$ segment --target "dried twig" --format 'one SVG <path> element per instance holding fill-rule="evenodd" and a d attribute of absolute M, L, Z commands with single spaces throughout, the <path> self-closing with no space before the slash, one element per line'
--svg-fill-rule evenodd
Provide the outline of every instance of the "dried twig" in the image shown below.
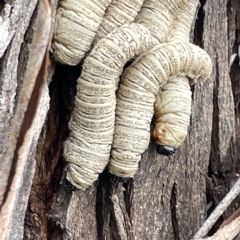
<path fill-rule="evenodd" d="M 195 238 L 193 239 L 200 240 L 232 240 L 239 234 L 240 230 L 240 217 L 237 218 L 229 224 L 224 226 L 224 227 L 218 230 L 213 236 L 209 237 L 202 239 L 204 238 Z"/>
<path fill-rule="evenodd" d="M 209 217 L 204 223 L 200 229 L 197 232 L 193 238 L 194 239 L 199 239 L 204 237 L 212 227 L 218 219 L 227 208 L 240 192 L 240 177 L 225 197 L 214 210 Z M 238 217 L 238 221 L 240 221 Z"/>

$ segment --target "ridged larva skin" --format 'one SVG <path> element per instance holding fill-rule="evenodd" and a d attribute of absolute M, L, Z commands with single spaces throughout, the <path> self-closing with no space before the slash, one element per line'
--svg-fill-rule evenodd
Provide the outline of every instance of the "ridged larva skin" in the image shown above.
<path fill-rule="evenodd" d="M 165 41 L 169 31 L 169 27 L 178 11 L 189 0 L 167 0 L 163 1 L 155 0 L 113 0 L 107 9 L 94 41 L 96 42 L 100 39 L 105 36 L 109 33 L 114 29 L 128 23 L 128 24 L 133 22 L 141 24 L 148 28 L 152 34 L 153 38 L 152 47 L 157 44 Z"/>
<path fill-rule="evenodd" d="M 154 130 L 151 136 L 156 140 L 157 144 L 162 145 L 174 147 L 179 147 L 186 137 L 190 120 L 191 110 L 191 104 L 192 100 L 191 96 L 192 94 L 191 92 L 188 78 L 184 76 L 176 76 L 169 78 L 167 83 L 161 87 L 161 91 L 157 94 L 155 103 L 154 108 L 154 114 L 156 121 L 156 125 Z"/>
<path fill-rule="evenodd" d="M 185 42 L 189 42 L 189 37 L 192 23 L 194 19 L 196 12 L 197 7 L 199 3 L 199 0 L 189 0 L 187 4 L 184 6 L 182 8 L 176 16 L 170 27 L 170 30 L 167 38 L 167 42 L 176 41 Z"/>
<path fill-rule="evenodd" d="M 175 76 L 167 80 L 169 81 L 161 88 L 156 97 L 156 102 L 154 108 L 154 114 L 156 121 L 156 125 L 152 135 L 156 139 L 156 143 L 160 145 L 170 146 L 175 148 L 180 146 L 187 136 L 190 119 L 191 111 L 191 98 L 190 83 L 194 84 L 195 79 L 188 78 L 183 76 Z M 179 41 L 180 42 L 189 42 L 189 36 L 192 23 L 196 10 L 198 4 L 198 0 L 190 0 L 182 9 L 179 13 L 176 18 L 171 25 L 171 29 L 168 36 L 168 42 L 176 42 L 177 45 Z"/>
<path fill-rule="evenodd" d="M 104 15 L 106 9 L 111 2 L 111 0 L 83 0 L 79 1 L 73 0 L 60 0 L 56 15 L 54 31 L 53 35 L 52 48 L 55 60 L 63 64 L 68 65 L 77 65 L 81 60 L 89 49 L 98 29 Z"/>
<path fill-rule="evenodd" d="M 99 174 L 103 171 L 109 160 L 110 153 L 114 130 L 115 113 L 116 97 L 115 93 L 124 64 L 135 55 L 142 51 L 146 51 L 149 47 L 149 43 L 151 38 L 151 34 L 144 26 L 135 24 L 125 25 L 120 28 L 116 29 L 96 44 L 84 62 L 81 75 L 77 81 L 77 94 L 75 98 L 75 106 L 69 123 L 70 135 L 64 144 L 64 157 L 67 163 L 65 170 L 65 177 L 71 184 L 79 189 L 84 189 L 91 185 L 97 179 Z"/>
<path fill-rule="evenodd" d="M 178 13 L 179 11 L 189 0 L 154 0 L 145 0 L 141 9 L 134 22 L 141 24 L 148 28 L 151 33 L 153 37 L 152 47 L 153 46 L 165 42 L 169 32 L 170 26 L 175 17 Z"/>
<path fill-rule="evenodd" d="M 99 41 L 102 38 L 115 29 L 115 28 L 120 27 L 125 24 L 131 24 L 134 20 L 138 13 L 144 1 L 145 0 L 113 0 L 109 6 L 108 7 L 106 11 L 102 21 L 99 27 L 95 40 L 95 42 Z"/>
<path fill-rule="evenodd" d="M 190 43 L 179 43 L 177 44 L 173 42 L 159 45 L 149 51 L 145 55 L 138 59 L 129 67 L 125 70 L 121 80 L 117 94 L 117 101 L 115 125 L 115 130 L 110 160 L 108 167 L 110 172 L 114 175 L 127 178 L 134 176 L 138 168 L 138 163 L 141 158 L 141 154 L 148 148 L 150 136 L 149 132 L 151 119 L 153 115 L 155 99 L 160 87 L 166 84 L 167 80 L 176 75 L 183 76 L 187 76 L 195 81 L 199 81 L 204 79 L 210 75 L 212 67 L 212 63 L 208 54 L 200 48 Z M 157 142 L 162 136 L 157 127 L 153 134 Z"/>

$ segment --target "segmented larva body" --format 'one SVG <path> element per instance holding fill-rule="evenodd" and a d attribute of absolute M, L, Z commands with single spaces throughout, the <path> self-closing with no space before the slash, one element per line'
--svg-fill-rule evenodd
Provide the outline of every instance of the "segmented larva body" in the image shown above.
<path fill-rule="evenodd" d="M 158 145 L 163 146 L 168 146 L 176 148 L 176 147 L 180 146 L 186 137 L 190 120 L 191 110 L 191 93 L 189 81 L 193 84 L 195 79 L 188 78 L 185 76 L 174 76 L 168 80 L 166 84 L 161 88 L 156 97 L 156 102 L 154 108 L 154 114 L 156 121 L 156 125 L 152 135 Z M 192 22 L 195 15 L 197 4 L 198 6 L 198 0 L 190 0 L 189 3 L 184 6 L 176 18 L 172 23 L 168 38 L 169 42 L 185 42 L 189 42 L 189 36 Z"/>
<path fill-rule="evenodd" d="M 149 31 L 143 26 L 138 24 L 132 24 L 130 25 L 125 25 L 120 28 L 116 29 L 104 38 L 100 40 L 92 50 L 84 62 L 81 75 L 77 82 L 77 94 L 75 98 L 75 106 L 69 123 L 70 135 L 64 145 L 64 157 L 67 163 L 65 170 L 65 175 L 66 179 L 79 189 L 84 189 L 91 185 L 98 178 L 98 174 L 103 171 L 109 160 L 110 151 L 113 138 L 114 129 L 115 113 L 116 97 L 115 93 L 124 64 L 130 59 L 141 51 L 145 51 L 149 46 L 151 35 Z"/>
<path fill-rule="evenodd" d="M 200 48 L 191 43 L 171 43 L 159 45 L 152 49 L 145 55 L 141 58 L 137 59 L 131 66 L 126 69 L 121 80 L 117 95 L 117 101 L 115 125 L 115 130 L 109 166 L 109 171 L 115 175 L 126 178 L 134 176 L 138 168 L 138 163 L 141 159 L 141 155 L 148 147 L 150 135 L 149 133 L 151 120 L 153 115 L 154 108 L 155 96 L 158 92 L 160 87 L 164 85 L 169 78 L 176 75 L 189 77 L 198 81 L 206 78 L 210 74 L 212 66 L 211 60 L 207 53 Z M 159 138 L 159 131 L 153 133 L 157 141 Z"/>
<path fill-rule="evenodd" d="M 131 24 L 134 20 L 142 5 L 144 0 L 113 0 L 109 6 L 108 7 L 106 11 L 102 21 L 99 27 L 95 40 L 95 42 L 99 41 L 102 38 L 115 29 L 115 28 L 120 27 L 125 24 Z"/>
<path fill-rule="evenodd" d="M 110 4 L 111 0 L 83 0 L 79 1 L 73 0 L 60 0 L 59 7 L 57 11 L 54 31 L 52 44 L 52 48 L 55 60 L 63 64 L 70 65 L 77 65 L 81 60 L 89 49 L 98 29 L 104 15 L 105 11 L 109 4 Z"/>

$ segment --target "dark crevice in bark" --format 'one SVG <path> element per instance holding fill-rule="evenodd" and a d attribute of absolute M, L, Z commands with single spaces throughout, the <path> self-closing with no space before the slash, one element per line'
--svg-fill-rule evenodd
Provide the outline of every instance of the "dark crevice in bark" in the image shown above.
<path fill-rule="evenodd" d="M 120 217 L 118 213 L 116 214 L 114 210 L 113 199 L 114 192 L 117 192 L 117 184 L 112 185 L 111 183 L 110 190 L 111 193 L 109 197 L 111 198 L 110 207 L 110 222 L 109 226 L 111 226 L 111 236 L 113 240 L 124 240 L 121 237 L 121 233 L 119 231 L 118 218 Z M 118 194 L 117 197 L 118 198 Z M 120 199 L 116 199 L 118 200 Z"/>
<path fill-rule="evenodd" d="M 240 13 L 237 9 L 236 5 L 236 1 L 233 0 L 228 2 L 227 6 L 228 20 L 228 38 L 230 42 L 229 45 L 229 61 L 233 61 L 231 62 L 230 71 L 230 77 L 232 85 L 232 90 L 234 99 L 235 107 L 235 116 L 236 120 L 239 120 L 240 114 L 240 87 L 239 80 L 240 82 L 240 77 L 238 77 L 240 72 L 239 68 L 240 56 L 238 56 L 238 49 L 240 41 Z M 234 60 L 232 59 L 230 58 L 234 58 Z"/>
<path fill-rule="evenodd" d="M 197 16 L 195 24 L 194 29 L 193 43 L 203 48 L 203 33 L 204 21 L 205 13 L 203 8 L 206 2 L 206 0 L 201 0 L 200 2 L 200 6 L 198 10 Z M 195 85 L 193 85 L 191 86 L 192 96 L 192 100 L 194 100 L 194 97 Z"/>
<path fill-rule="evenodd" d="M 31 190 L 27 212 L 25 220 L 25 239 L 30 239 L 29 234 L 35 227 L 35 231 L 38 232 L 36 226 L 41 222 L 41 232 L 44 232 L 46 228 L 49 236 L 57 235 L 62 236 L 62 229 L 57 226 L 53 221 L 47 219 L 47 214 L 51 208 L 54 195 L 59 190 L 62 173 L 65 163 L 62 156 L 63 144 L 69 133 L 68 124 L 73 105 L 73 97 L 75 93 L 76 78 L 78 77 L 80 71 L 80 67 L 72 68 L 58 64 L 56 64 L 55 73 L 49 86 L 50 106 L 46 121 L 38 142 L 38 148 L 37 152 L 41 152 L 36 156 L 36 170 Z M 62 208 L 60 212 L 64 212 L 64 207 L 62 204 Z M 50 238 L 54 240 L 58 238 Z M 69 207 L 65 205 L 66 209 Z"/>
<path fill-rule="evenodd" d="M 133 184 L 133 179 L 131 178 L 132 179 L 127 179 L 129 180 L 125 183 L 123 185 L 125 189 L 124 193 L 124 197 L 126 205 L 126 210 L 130 219 L 131 219 L 131 212 L 132 204 L 133 192 L 134 182 Z"/>
<path fill-rule="evenodd" d="M 128 238 L 130 240 L 134 239 L 133 238 L 133 236 L 132 227 L 133 227 L 131 219 L 131 210 L 132 206 L 133 190 L 133 179 L 129 178 L 131 179 L 127 179 L 126 182 L 123 183 L 123 193 L 124 199 L 123 212 L 125 212 L 124 217 L 125 217 L 124 221 L 125 220 L 127 226 L 126 227 Z"/>
<path fill-rule="evenodd" d="M 5 5 L 5 1 L 4 0 L 0 0 L 0 15 L 1 17 L 2 9 L 3 11 Z"/>
<path fill-rule="evenodd" d="M 172 189 L 170 202 L 171 210 L 172 223 L 174 234 L 174 239 L 176 240 L 180 240 L 179 231 L 178 221 L 177 217 L 177 213 L 176 213 L 177 211 L 176 206 L 177 202 L 176 183 L 174 183 Z"/>
<path fill-rule="evenodd" d="M 24 35 L 24 40 L 21 46 L 21 48 L 19 56 L 19 61 L 17 71 L 17 83 L 16 98 L 15 96 L 16 102 L 18 102 L 19 94 L 22 87 L 22 82 L 24 77 L 24 73 L 27 67 L 28 62 L 30 54 L 33 35 L 34 33 L 34 29 L 36 24 L 37 14 L 37 10 L 38 8 L 36 7 L 31 18 L 29 26 L 27 29 L 25 34 Z"/>
<path fill-rule="evenodd" d="M 219 68 L 217 60 L 216 63 L 216 79 L 214 83 L 215 84 L 213 96 L 213 114 L 212 133 L 212 137 L 211 144 L 212 142 L 211 149 L 209 165 L 209 170 L 210 170 L 208 174 L 211 172 L 216 175 L 218 175 L 218 164 L 217 164 L 219 161 L 219 149 L 218 151 L 219 143 L 219 113 L 218 98 L 219 78 Z M 209 177 L 212 177 L 210 174 Z M 217 57 L 216 55 L 216 59 L 218 59 Z"/>
<path fill-rule="evenodd" d="M 194 43 L 202 48 L 203 48 L 203 37 L 204 23 L 204 19 L 205 15 L 204 6 L 206 2 L 206 0 L 201 0 L 200 3 L 201 5 L 198 12 L 196 21 L 194 31 Z"/>
<path fill-rule="evenodd" d="M 236 121 L 239 121 L 240 115 L 240 77 L 239 60 L 240 59 L 236 58 L 232 65 L 231 69 L 230 70 L 230 74 L 232 85 L 233 94 L 234 98 L 235 108 L 235 113 Z"/>
<path fill-rule="evenodd" d="M 3 83 L 3 79 L 4 73 L 3 75 L 4 69 L 5 67 L 6 69 L 6 64 L 5 59 L 7 59 L 9 54 L 9 51 L 6 50 L 3 55 L 4 56 L 0 57 L 0 93 L 1 93 L 3 89 L 2 90 Z M 11 41 L 9 45 L 10 47 L 11 45 Z"/>
<path fill-rule="evenodd" d="M 102 240 L 106 239 L 106 230 L 108 227 L 110 223 L 110 205 L 111 207 L 110 195 L 109 188 L 110 190 L 109 179 L 109 175 L 107 171 L 104 171 L 99 177 L 99 183 L 97 188 L 96 203 L 96 218 L 97 224 L 98 240 Z"/>
<path fill-rule="evenodd" d="M 98 239 L 101 240 L 105 238 L 103 238 L 104 232 L 104 228 L 103 230 L 104 224 L 104 219 L 102 215 L 103 203 L 102 197 L 103 193 L 103 191 L 100 183 L 97 189 L 96 202 L 96 215 L 97 227 Z"/>
<path fill-rule="evenodd" d="M 49 213 L 47 221 L 47 227 L 49 239 L 59 239 L 60 236 L 69 235 L 62 224 L 64 223 L 71 195 L 65 188 L 64 186 L 58 187 L 62 177 L 62 172 L 65 165 L 65 162 L 62 156 L 63 144 L 69 134 L 68 123 L 73 107 L 73 100 L 76 93 L 76 80 L 80 73 L 80 66 L 74 67 L 64 66 L 57 63 L 54 76 L 49 88 L 51 101 L 46 129 L 47 135 L 45 141 L 44 162 L 46 171 L 45 175 L 47 182 L 44 182 L 44 178 L 39 184 L 46 184 L 51 191 L 45 199 L 45 203 Z M 55 202 L 54 209 L 50 210 L 53 200 Z M 57 215 L 62 213 L 62 216 Z"/>

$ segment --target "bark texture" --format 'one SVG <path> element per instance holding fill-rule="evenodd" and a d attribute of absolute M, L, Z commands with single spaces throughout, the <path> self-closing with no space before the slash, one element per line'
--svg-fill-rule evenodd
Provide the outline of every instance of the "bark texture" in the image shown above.
<path fill-rule="evenodd" d="M 157 155 L 154 144 L 151 142 L 148 149 L 143 155 L 136 178 L 124 181 L 113 176 L 106 171 L 101 174 L 98 181 L 92 187 L 85 191 L 70 192 L 60 184 L 62 172 L 65 164 L 62 155 L 63 143 L 69 134 L 67 125 L 72 111 L 76 82 L 81 70 L 81 66 L 69 67 L 47 62 L 48 56 L 43 59 L 43 66 L 48 67 L 48 74 L 41 73 L 41 66 L 36 71 L 41 77 L 37 86 L 39 76 L 34 79 L 33 89 L 25 93 L 31 96 L 24 105 L 36 107 L 34 112 L 31 107 L 27 107 L 21 121 L 16 118 L 19 108 L 23 106 L 21 100 L 21 94 L 31 61 L 31 52 L 35 49 L 33 38 L 36 31 L 36 17 L 40 7 L 36 1 L 21 0 L 10 3 L 0 3 L 0 32 L 5 31 L 7 40 L 0 41 L 0 78 L 0 168 L 1 178 L 0 185 L 1 219 L 9 219 L 5 239 L 118 239 L 149 239 L 178 240 L 191 239 L 206 217 L 226 194 L 239 176 L 240 119 L 240 69 L 239 65 L 240 53 L 240 5 L 238 0 L 202 0 L 196 21 L 193 27 L 192 40 L 206 50 L 213 60 L 213 71 L 209 81 L 193 86 L 193 108 L 188 137 L 182 146 L 170 158 Z M 240 206 L 237 198 L 211 230 L 210 235 Z M 8 216 L 4 210 L 14 189 L 16 194 L 12 198 L 14 205 Z M 52 1 L 50 5 L 53 24 L 57 1 Z M 24 119 L 34 119 L 23 132 Z M 17 189 L 11 184 L 17 176 L 19 180 Z M 23 139 L 29 139 L 27 148 L 21 148 L 26 143 Z M 40 93 L 33 91 L 39 85 Z"/>

